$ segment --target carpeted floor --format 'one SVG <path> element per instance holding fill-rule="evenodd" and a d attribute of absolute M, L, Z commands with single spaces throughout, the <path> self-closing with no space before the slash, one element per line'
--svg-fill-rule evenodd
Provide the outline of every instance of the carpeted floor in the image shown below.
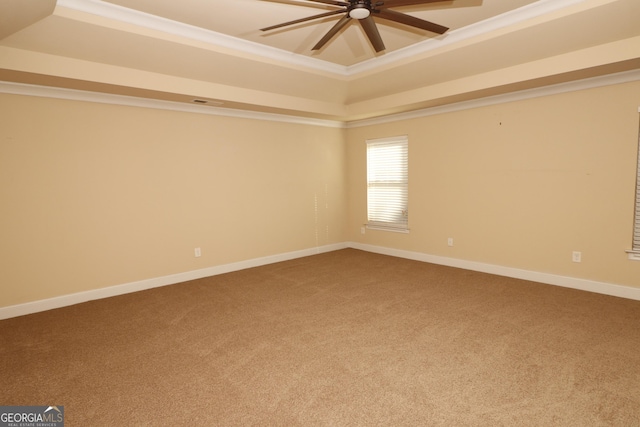
<path fill-rule="evenodd" d="M 640 426 L 640 302 L 390 257 L 348 249 L 73 306 L 27 316 L 0 321 L 0 405 L 64 405 L 67 426 L 373 426 Z"/>

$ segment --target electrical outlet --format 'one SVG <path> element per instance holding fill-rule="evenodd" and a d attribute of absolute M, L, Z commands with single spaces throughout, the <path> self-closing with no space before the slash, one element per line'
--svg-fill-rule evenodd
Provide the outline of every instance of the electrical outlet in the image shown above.
<path fill-rule="evenodd" d="M 200 257 L 201 255 L 201 248 L 198 247 L 194 249 L 194 253 L 195 257 Z"/>
<path fill-rule="evenodd" d="M 448 238 L 447 241 L 448 246 L 452 247 L 454 245 L 453 238 Z"/>
<path fill-rule="evenodd" d="M 581 261 L 581 252 L 577 251 L 573 251 L 572 256 L 572 260 L 573 262 L 580 263 Z"/>
<path fill-rule="evenodd" d="M 365 227 L 361 227 L 360 231 L 362 235 L 363 234 L 364 236 L 365 232 Z"/>

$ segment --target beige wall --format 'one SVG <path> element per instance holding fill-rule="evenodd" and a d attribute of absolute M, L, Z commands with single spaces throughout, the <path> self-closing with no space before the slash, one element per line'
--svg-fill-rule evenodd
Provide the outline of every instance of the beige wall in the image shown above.
<path fill-rule="evenodd" d="M 310 248 L 344 241 L 345 183 L 345 150 L 343 129 L 187 113 L 22 96 L 0 95 L 0 213 L 1 307 L 234 262 Z M 202 257 L 194 258 L 194 247 L 201 247 Z"/>
<path fill-rule="evenodd" d="M 628 260 L 624 251 L 630 247 L 638 137 L 640 81 L 346 130 L 333 128 L 12 95 L 0 94 L 0 260 L 0 307 L 7 306 L 261 257 L 349 241 L 640 288 L 640 262 Z M 359 230 L 366 220 L 366 178 L 365 139 L 409 134 L 410 154 L 410 234 Z M 582 251 L 582 264 L 570 261 L 573 250 Z M 202 247 L 202 257 L 194 258 L 193 248 Z M 447 237 L 454 237 L 454 247 L 447 247 Z"/>
<path fill-rule="evenodd" d="M 521 269 L 631 286 L 640 288 L 640 262 L 628 260 L 625 250 L 631 247 L 640 98 L 640 82 L 630 83 L 532 99 L 348 130 L 349 217 L 347 235 L 350 241 Z M 366 221 L 366 173 L 365 140 L 404 134 L 409 135 L 409 235 L 371 230 L 362 236 L 359 229 Z M 582 263 L 571 262 L 572 251 L 582 251 Z M 447 247 L 447 237 L 454 237 L 454 247 Z"/>

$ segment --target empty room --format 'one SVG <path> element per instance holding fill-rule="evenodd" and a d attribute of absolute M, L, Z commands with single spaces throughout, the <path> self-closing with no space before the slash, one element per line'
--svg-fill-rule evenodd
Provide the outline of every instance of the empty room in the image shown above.
<path fill-rule="evenodd" d="M 0 426 L 37 420 L 58 426 L 171 425 L 386 426 L 640 426 L 640 3 L 636 0 L 130 0 L 5 0 L 0 3 L 0 349 Z"/>

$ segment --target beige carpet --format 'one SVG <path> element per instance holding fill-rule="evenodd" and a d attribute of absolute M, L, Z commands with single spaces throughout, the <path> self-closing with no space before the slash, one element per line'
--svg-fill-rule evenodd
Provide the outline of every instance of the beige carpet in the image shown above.
<path fill-rule="evenodd" d="M 0 322 L 0 405 L 64 405 L 67 426 L 259 426 L 640 426 L 640 302 L 428 264 L 348 249 L 6 320 Z"/>

